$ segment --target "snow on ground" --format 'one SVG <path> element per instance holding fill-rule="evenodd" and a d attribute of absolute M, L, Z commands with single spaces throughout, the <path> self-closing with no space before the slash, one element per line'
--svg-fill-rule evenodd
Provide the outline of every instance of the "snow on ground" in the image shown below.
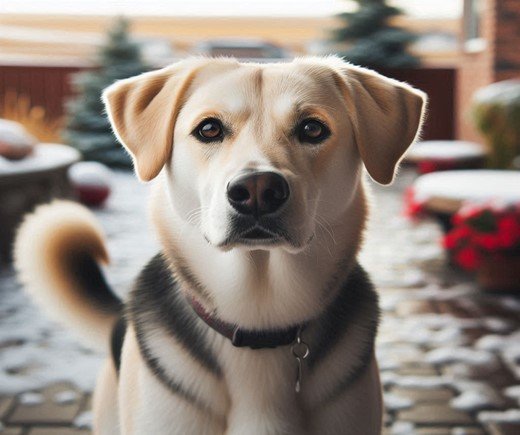
<path fill-rule="evenodd" d="M 384 402 L 385 408 L 389 411 L 396 411 L 411 408 L 415 403 L 412 399 L 388 392 L 384 394 Z"/>
<path fill-rule="evenodd" d="M 21 404 L 29 406 L 33 406 L 41 404 L 44 402 L 44 398 L 42 394 L 38 393 L 31 392 L 28 392 L 21 394 L 18 399 Z"/>
<path fill-rule="evenodd" d="M 73 403 L 77 400 L 79 396 L 77 392 L 73 390 L 66 390 L 58 393 L 54 395 L 53 399 L 54 403 L 64 405 L 68 404 Z"/>
<path fill-rule="evenodd" d="M 458 396 L 451 400 L 450 404 L 453 408 L 465 411 L 474 411 L 482 409 L 499 408 L 504 405 L 504 399 L 492 388 L 486 385 L 482 385 L 482 387 L 464 391 Z"/>
<path fill-rule="evenodd" d="M 417 225 L 406 220 L 401 214 L 402 185 L 410 182 L 409 174 L 405 174 L 400 187 L 374 188 L 375 207 L 368 231 L 368 236 L 360 260 L 380 288 L 381 304 L 384 312 L 377 344 L 377 352 L 382 382 L 386 389 L 392 386 L 424 389 L 449 388 L 457 393 L 450 405 L 459 410 L 479 412 L 481 421 L 518 418 L 517 409 L 499 413 L 488 411 L 504 406 L 504 396 L 520 402 L 519 386 L 498 390 L 472 379 L 476 373 L 486 373 L 495 370 L 497 362 L 503 360 L 520 373 L 520 331 L 512 320 L 487 315 L 476 318 L 461 318 L 448 314 L 411 314 L 400 317 L 388 314 L 403 303 L 435 302 L 440 304 L 453 303 L 471 309 L 475 303 L 473 297 L 481 295 L 473 284 L 446 276 L 443 253 L 438 244 L 440 233 L 438 225 L 427 221 Z M 55 381 L 70 381 L 83 390 L 91 390 L 103 357 L 82 346 L 67 330 L 49 321 L 28 299 L 14 280 L 12 272 L 1 272 L 0 280 L 0 393 L 30 392 Z M 146 207 L 147 187 L 138 183 L 130 174 L 114 173 L 114 192 L 105 209 L 96 212 L 107 234 L 112 262 L 107 269 L 109 280 L 123 298 L 139 270 L 157 250 L 157 244 L 147 224 Z M 397 373 L 405 364 L 419 361 L 450 368 L 438 376 L 410 376 Z M 411 400 L 386 391 L 385 404 L 390 413 L 415 406 Z M 516 298 L 494 296 L 492 301 L 520 314 L 520 304 Z M 412 424 L 397 421 L 391 428 L 391 434 L 411 434 L 416 430 Z M 61 393 L 52 399 L 57 403 L 66 403 L 74 399 L 73 391 Z M 84 414 L 76 422 L 77 427 L 89 426 L 90 414 Z M 471 346 L 470 333 L 476 329 L 485 334 Z"/>
<path fill-rule="evenodd" d="M 15 279 L 13 271 L 0 271 L 0 393 L 11 394 L 35 390 L 55 382 L 71 382 L 84 391 L 91 391 L 104 356 L 96 353 L 85 347 L 65 328 L 52 322 L 29 299 Z M 146 208 L 147 186 L 138 183 L 130 173 L 115 172 L 113 176 L 114 191 L 105 208 L 94 212 L 100 220 L 108 238 L 108 246 L 112 264 L 106 269 L 109 280 L 120 295 L 124 295 L 129 289 L 138 271 L 157 250 L 157 244 L 147 225 Z M 68 399 L 61 396 L 55 399 L 62 403 Z"/>
<path fill-rule="evenodd" d="M 482 422 L 488 423 L 491 422 L 514 423 L 520 423 L 520 409 L 509 409 L 505 411 L 483 411 L 478 414 L 478 419 Z"/>
<path fill-rule="evenodd" d="M 402 421 L 398 421 L 393 424 L 390 431 L 391 435 L 411 435 L 415 434 L 415 426 L 413 423 L 409 422 Z"/>
<path fill-rule="evenodd" d="M 93 415 L 92 411 L 85 411 L 78 415 L 74 421 L 74 426 L 79 429 L 91 429 L 93 424 Z"/>

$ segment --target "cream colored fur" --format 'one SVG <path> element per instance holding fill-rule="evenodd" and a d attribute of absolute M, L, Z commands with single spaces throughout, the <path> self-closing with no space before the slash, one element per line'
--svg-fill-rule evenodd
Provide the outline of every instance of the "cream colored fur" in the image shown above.
<path fill-rule="evenodd" d="M 67 268 L 67 261 L 71 255 L 87 254 L 102 264 L 109 262 L 102 230 L 92 213 L 80 205 L 66 201 L 56 201 L 50 204 L 38 207 L 34 213 L 26 217 L 17 235 L 14 250 L 15 264 L 20 280 L 33 299 L 46 310 L 51 317 L 72 328 L 86 343 L 105 352 L 108 347 L 108 337 L 115 319 L 115 314 L 101 311 L 92 306 L 87 297 L 77 291 L 76 278 Z"/>
<path fill-rule="evenodd" d="M 317 317 L 331 303 L 354 263 L 361 243 L 367 211 L 362 162 L 376 181 L 385 184 L 391 182 L 400 158 L 419 133 L 426 96 L 409 86 L 334 58 L 306 58 L 279 64 L 239 64 L 235 59 L 193 59 L 182 61 L 170 67 L 115 83 L 105 91 L 104 99 L 115 133 L 132 156 L 140 180 L 157 178 L 150 212 L 165 253 L 175 269 L 188 268 L 197 283 L 179 273 L 177 279 L 185 292 L 196 292 L 196 285 L 204 288 L 206 309 L 216 311 L 222 319 L 250 329 L 285 327 Z M 335 349 L 311 372 L 304 367 L 302 394 L 294 393 L 295 363 L 287 347 L 259 350 L 233 347 L 229 341 L 210 329 L 207 338 L 224 374 L 217 378 L 186 353 L 181 344 L 165 330 L 157 329 L 147 342 L 163 369 L 196 397 L 197 406 L 168 390 L 149 370 L 139 350 L 134 330 L 131 325 L 125 337 L 119 381 L 115 381 L 115 372 L 106 366 L 100 378 L 95 397 L 95 434 L 128 435 L 195 434 L 236 435 L 321 434 L 375 435 L 381 432 L 382 404 L 377 362 L 373 356 L 362 375 L 332 401 L 325 400 L 344 372 L 354 368 L 365 337 L 363 328 L 355 328 L 343 336 Z M 246 168 L 282 173 L 291 187 L 291 200 L 284 213 L 290 240 L 274 246 L 222 245 L 230 223 L 230 208 L 224 191 L 230 179 Z M 28 286 L 35 286 L 48 272 L 36 262 L 45 255 L 45 249 L 28 252 L 32 233 L 40 234 L 50 223 L 36 223 L 46 214 L 38 212 L 21 231 L 16 260 Z M 293 137 L 292 127 L 301 117 L 315 117 L 326 123 L 332 132 L 331 137 L 317 147 L 298 143 Z M 199 143 L 191 132 L 204 117 L 219 117 L 233 133 L 220 144 Z M 354 317 L 360 322 L 371 313 L 360 311 Z M 73 307 L 67 306 L 69 320 L 77 320 Z M 93 323 L 80 313 L 80 322 Z M 52 293 L 47 286 L 40 295 Z M 78 213 L 81 222 L 86 222 L 84 214 Z"/>

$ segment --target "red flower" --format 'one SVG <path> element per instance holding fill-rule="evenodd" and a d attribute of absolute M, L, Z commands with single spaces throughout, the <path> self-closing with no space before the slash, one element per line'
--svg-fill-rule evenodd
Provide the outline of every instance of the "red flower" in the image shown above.
<path fill-rule="evenodd" d="M 494 251 L 501 247 L 500 240 L 495 233 L 482 233 L 474 235 L 474 240 L 475 244 L 485 249 L 490 251 Z"/>
<path fill-rule="evenodd" d="M 451 232 L 443 236 L 442 243 L 444 248 L 449 250 L 453 250 L 457 245 L 457 238 L 453 236 L 455 235 Z"/>
<path fill-rule="evenodd" d="M 462 267 L 469 270 L 473 270 L 477 268 L 481 261 L 481 258 L 478 252 L 474 249 L 470 247 L 464 247 L 456 253 L 454 258 L 457 263 Z"/>
<path fill-rule="evenodd" d="M 498 220 L 498 234 L 501 247 L 505 248 L 509 248 L 513 246 L 517 241 L 519 237 L 520 230 L 520 226 L 515 216 L 505 215 Z"/>
<path fill-rule="evenodd" d="M 425 174 L 433 172 L 437 170 L 437 167 L 435 163 L 431 161 L 420 161 L 418 164 L 418 172 L 421 174 Z"/>
<path fill-rule="evenodd" d="M 448 249 L 452 249 L 461 243 L 462 240 L 468 238 L 471 234 L 470 228 L 466 225 L 458 225 L 453 228 L 449 233 L 445 235 L 443 240 L 444 246 Z"/>
<path fill-rule="evenodd" d="M 419 161 L 417 166 L 419 173 L 424 174 L 433 172 L 446 170 L 453 169 L 457 167 L 457 162 L 452 159 L 444 159 L 440 160 L 436 159 L 432 159 L 428 160 Z"/>
<path fill-rule="evenodd" d="M 460 215 L 461 219 L 465 221 L 477 218 L 478 217 L 483 214 L 486 209 L 486 208 L 481 205 L 471 204 L 467 204 L 457 213 Z"/>
<path fill-rule="evenodd" d="M 423 210 L 423 204 L 415 199 L 414 195 L 414 191 L 412 187 L 406 189 L 404 197 L 405 205 L 404 214 L 408 217 L 417 217 Z"/>

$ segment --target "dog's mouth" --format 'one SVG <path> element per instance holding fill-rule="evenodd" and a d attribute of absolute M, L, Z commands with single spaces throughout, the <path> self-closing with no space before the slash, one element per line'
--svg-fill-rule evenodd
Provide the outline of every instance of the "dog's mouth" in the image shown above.
<path fill-rule="evenodd" d="M 251 229 L 247 230 L 236 237 L 235 243 L 249 245 L 271 245 L 282 241 L 282 236 L 261 226 L 256 226 Z"/>
<path fill-rule="evenodd" d="M 230 249 L 237 246 L 266 247 L 271 247 L 285 243 L 291 243 L 287 233 L 277 226 L 263 224 L 258 222 L 252 224 L 246 225 L 242 223 L 236 223 L 233 229 L 226 239 L 217 245 L 220 249 Z"/>

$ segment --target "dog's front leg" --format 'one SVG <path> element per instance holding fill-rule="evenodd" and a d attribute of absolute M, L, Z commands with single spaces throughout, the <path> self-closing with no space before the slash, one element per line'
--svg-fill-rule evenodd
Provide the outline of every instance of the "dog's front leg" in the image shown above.
<path fill-rule="evenodd" d="M 203 407 L 181 393 L 173 391 L 160 381 L 143 359 L 139 349 L 133 328 L 129 326 L 123 347 L 121 370 L 119 382 L 119 398 L 121 422 L 121 435 L 223 435 L 226 426 L 225 413 L 217 414 Z M 227 402 L 227 397 L 219 399 Z"/>
<path fill-rule="evenodd" d="M 226 354 L 226 378 L 231 398 L 231 408 L 228 415 L 226 435 L 239 435 L 248 434 L 253 435 L 306 434 L 302 415 L 295 392 L 296 364 L 287 347 L 258 350 L 230 348 Z"/>
<path fill-rule="evenodd" d="M 338 434 L 349 435 L 380 435 L 382 428 L 382 416 L 383 412 L 382 393 L 379 377 L 379 370 L 374 356 L 366 369 L 360 377 L 331 400 L 315 406 L 308 419 L 308 433 L 314 435 L 334 435 Z M 321 376 L 325 379 L 327 374 L 321 372 Z"/>

